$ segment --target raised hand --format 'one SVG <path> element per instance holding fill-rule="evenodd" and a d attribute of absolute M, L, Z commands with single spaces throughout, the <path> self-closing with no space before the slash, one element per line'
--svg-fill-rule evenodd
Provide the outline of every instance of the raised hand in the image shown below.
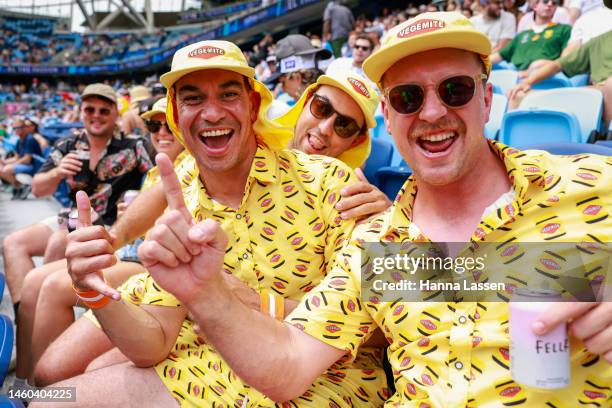
<path fill-rule="evenodd" d="M 150 230 L 145 241 L 139 248 L 139 258 L 154 279 L 162 288 L 171 293 L 180 301 L 185 304 L 197 298 L 202 287 L 222 281 L 221 271 L 228 239 L 218 222 L 208 219 L 196 224 L 185 204 L 181 188 L 170 159 L 164 154 L 157 154 L 156 159 L 168 204 L 169 210 L 158 219 L 155 227 Z"/>
<path fill-rule="evenodd" d="M 103 226 L 92 226 L 90 200 L 85 192 L 79 191 L 76 195 L 78 214 L 77 229 L 68 235 L 68 242 L 66 250 L 66 255 L 68 266 L 68 271 L 75 287 L 83 291 L 94 290 L 117 301 L 121 298 L 119 292 L 106 283 L 101 270 L 115 264 L 117 260 L 114 254 L 113 242 L 114 238 Z"/>
<path fill-rule="evenodd" d="M 358 182 L 342 189 L 341 194 L 342 198 L 336 206 L 337 210 L 341 211 L 341 218 L 346 219 L 354 218 L 358 219 L 376 214 L 385 210 L 392 204 L 386 195 L 368 181 L 361 169 L 357 168 L 355 172 L 359 180 Z"/>

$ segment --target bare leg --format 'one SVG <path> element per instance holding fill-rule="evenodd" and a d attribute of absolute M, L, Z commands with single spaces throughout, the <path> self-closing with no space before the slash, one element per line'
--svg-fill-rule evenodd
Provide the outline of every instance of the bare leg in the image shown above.
<path fill-rule="evenodd" d="M 39 386 L 46 386 L 84 373 L 87 367 L 95 358 L 112 349 L 114 345 L 103 331 L 87 318 L 81 317 L 66 330 L 53 342 L 49 346 L 43 354 L 35 368 L 35 383 Z"/>
<path fill-rule="evenodd" d="M 44 257 L 44 264 L 65 258 L 65 251 L 67 243 L 67 237 L 68 231 L 63 229 L 54 232 L 49 239 L 45 250 Z"/>
<path fill-rule="evenodd" d="M 41 285 L 46 277 L 53 272 L 59 269 L 66 268 L 66 260 L 61 260 L 34 269 L 28 273 L 23 282 L 23 298 L 18 312 L 17 321 L 17 357 L 16 376 L 19 378 L 28 378 L 31 373 L 31 344 L 35 313 L 36 304 Z"/>
<path fill-rule="evenodd" d="M 99 407 L 104 408 L 109 407 L 174 407 L 179 406 L 153 368 L 138 368 L 129 362 L 104 368 L 86 373 L 81 375 L 53 385 L 59 387 L 76 387 L 76 402 L 54 403 L 47 402 L 30 404 L 30 408 L 56 408 L 63 407 L 72 408 L 76 406 L 86 406 L 92 408 Z"/>
<path fill-rule="evenodd" d="M 130 360 L 116 347 L 115 347 L 97 358 L 93 361 L 87 366 L 86 371 L 87 372 L 118 364 L 124 363 Z"/>
<path fill-rule="evenodd" d="M 16 231 L 5 237 L 3 241 L 3 250 L 4 268 L 7 284 L 13 304 L 21 300 L 21 291 L 26 274 L 36 267 L 31 257 L 43 255 L 49 238 L 53 232 L 50 227 L 42 223 L 37 223 Z"/>
<path fill-rule="evenodd" d="M 62 268 L 49 275 L 44 281 L 41 287 L 36 308 L 32 339 L 32 365 L 35 366 L 49 344 L 53 341 L 74 322 L 73 306 L 78 301 L 71 286 L 71 280 L 66 269 Z M 104 275 L 111 286 L 116 287 L 133 275 L 144 271 L 143 267 L 139 264 L 127 262 L 122 262 L 104 270 Z"/>

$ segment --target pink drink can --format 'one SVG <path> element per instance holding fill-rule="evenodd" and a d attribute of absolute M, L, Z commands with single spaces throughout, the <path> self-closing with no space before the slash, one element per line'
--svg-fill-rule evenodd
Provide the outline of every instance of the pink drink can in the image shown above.
<path fill-rule="evenodd" d="M 546 335 L 538 336 L 531 329 L 532 324 L 541 312 L 562 300 L 558 292 L 545 289 L 539 290 L 519 288 L 514 293 L 509 306 L 510 316 L 509 324 L 510 328 L 510 364 L 511 376 L 517 382 L 532 387 L 544 389 L 557 389 L 567 387 L 570 382 L 570 357 L 569 342 L 566 324 L 560 325 Z"/>

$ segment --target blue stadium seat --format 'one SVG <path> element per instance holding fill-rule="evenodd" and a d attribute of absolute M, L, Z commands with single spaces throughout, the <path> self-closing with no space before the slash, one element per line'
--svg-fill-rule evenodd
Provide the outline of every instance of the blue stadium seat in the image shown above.
<path fill-rule="evenodd" d="M 53 193 L 53 197 L 64 207 L 71 207 L 72 203 L 69 197 L 70 189 L 66 181 L 67 180 L 62 180 L 58 185 L 55 192 Z"/>
<path fill-rule="evenodd" d="M 575 143 L 548 143 L 546 144 L 536 144 L 529 146 L 522 147 L 523 150 L 529 149 L 538 150 L 544 150 L 550 153 L 560 155 L 572 155 L 588 153 L 608 156 L 612 156 L 612 143 L 609 147 L 604 145 L 597 144 Z"/>
<path fill-rule="evenodd" d="M 3 272 L 0 272 L 0 301 L 2 300 L 4 291 L 5 283 L 5 277 Z"/>
<path fill-rule="evenodd" d="M 13 349 L 14 337 L 13 323 L 10 318 L 0 313 L 0 385 L 3 383 L 7 373 Z"/>
<path fill-rule="evenodd" d="M 365 164 L 364 173 L 367 179 L 371 183 L 376 185 L 378 181 L 376 177 L 376 173 L 379 168 L 390 166 L 394 148 L 393 144 L 386 140 L 371 138 L 371 152 Z"/>
<path fill-rule="evenodd" d="M 486 138 L 497 140 L 499 136 L 499 131 L 501 128 L 503 118 L 507 110 L 508 100 L 506 96 L 494 93 L 493 96 L 491 109 L 489 117 L 489 121 L 485 125 L 484 133 Z"/>
<path fill-rule="evenodd" d="M 0 395 L 0 408 L 24 408 L 24 406 L 22 402 L 18 399 L 10 399 L 6 396 L 2 395 Z"/>
<path fill-rule="evenodd" d="M 519 105 L 519 109 L 546 109 L 572 112 L 578 120 L 581 135 L 578 141 L 584 143 L 593 142 L 593 132 L 600 130 L 602 126 L 603 96 L 601 92 L 595 89 L 570 87 L 572 88 L 560 88 L 528 93 Z"/>
<path fill-rule="evenodd" d="M 509 62 L 503 60 L 498 63 L 493 65 L 491 69 L 494 70 L 512 70 L 516 71 L 517 69 L 515 65 Z"/>
<path fill-rule="evenodd" d="M 395 200 L 398 192 L 407 179 L 412 173 L 411 169 L 406 166 L 392 166 L 380 168 L 376 174 L 378 181 L 377 187 L 385 193 L 390 200 Z"/>
<path fill-rule="evenodd" d="M 553 143 L 562 142 L 575 143 L 579 141 L 580 130 L 578 121 L 574 115 L 568 112 L 545 110 L 516 110 L 505 114 L 502 124 L 500 139 L 503 143 L 513 146 L 518 147 L 539 143 Z"/>
<path fill-rule="evenodd" d="M 559 88 L 568 87 L 574 86 L 568 77 L 562 73 L 558 73 L 558 74 L 537 83 L 531 86 L 531 89 L 538 90 L 543 90 Z"/>
<path fill-rule="evenodd" d="M 488 81 L 495 86 L 496 84 L 506 95 L 518 82 L 518 72 L 513 70 L 497 70 L 491 71 Z"/>
<path fill-rule="evenodd" d="M 580 74 L 569 78 L 570 82 L 571 82 L 572 86 L 577 87 L 586 86 L 589 84 L 590 76 L 587 74 Z"/>
<path fill-rule="evenodd" d="M 399 165 L 402 160 L 402 158 L 399 152 L 395 146 L 392 136 L 388 132 L 385 125 L 383 115 L 376 115 L 375 118 L 377 122 L 377 126 L 372 133 L 375 138 L 387 141 L 393 146 L 393 153 L 390 165 L 395 166 Z"/>
<path fill-rule="evenodd" d="M 594 143 L 597 145 L 599 145 L 611 148 L 612 150 L 612 140 L 601 140 Z"/>

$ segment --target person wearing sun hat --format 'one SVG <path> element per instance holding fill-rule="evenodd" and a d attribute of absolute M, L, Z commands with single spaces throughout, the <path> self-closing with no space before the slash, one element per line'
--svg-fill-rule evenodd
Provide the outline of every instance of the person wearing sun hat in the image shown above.
<path fill-rule="evenodd" d="M 356 171 L 359 181 L 348 189 L 341 191 L 342 196 L 348 199 L 338 205 L 343 212 L 342 216 L 347 218 L 368 216 L 385 210 L 391 203 L 385 194 L 367 180 L 361 169 L 369 155 L 378 153 L 371 151 L 371 140 L 370 129 L 376 127 L 374 116 L 380 100 L 379 96 L 367 80 L 357 74 L 336 71 L 321 76 L 305 90 L 298 102 L 284 115 L 274 120 L 278 123 L 293 129 L 294 135 L 288 147 L 310 154 L 326 155 L 341 160 Z"/>
<path fill-rule="evenodd" d="M 222 303 L 235 300 L 250 307 L 234 320 L 238 324 L 254 313 L 270 320 L 282 320 L 308 290 L 319 282 L 354 225 L 354 220 L 344 220 L 336 206 L 341 200 L 340 191 L 357 180 L 351 168 L 336 159 L 284 149 L 292 135 L 291 129 L 267 119 L 266 111 L 271 99 L 269 91 L 259 82 L 237 46 L 226 41 L 203 41 L 176 51 L 170 71 L 160 77 L 168 90 L 166 118 L 169 127 L 190 153 L 174 174 L 167 158 L 159 154 L 157 160 L 170 210 L 159 219 L 140 248 L 139 255 L 150 275 L 131 293 L 138 297 L 139 305 L 114 301 L 120 294 L 91 273 L 111 265 L 101 260 L 83 269 L 85 258 L 104 252 L 93 238 L 108 239 L 93 227 L 82 228 L 68 252 L 71 278 L 77 291 L 102 296 L 103 303 L 91 305 L 105 332 L 126 357 L 144 369 L 123 365 L 103 368 L 63 382 L 84 390 L 79 395 L 79 402 L 86 405 L 104 390 L 105 403 L 116 405 L 132 400 L 145 405 L 170 405 L 177 401 L 184 406 L 209 406 L 215 403 L 244 406 L 274 406 L 274 401 L 232 373 L 232 362 L 223 360 L 216 346 L 220 334 L 214 325 L 202 324 L 204 310 L 195 304 L 207 300 L 190 290 L 200 285 L 182 274 L 191 262 L 207 262 L 199 256 L 207 251 L 206 243 L 191 241 L 213 225 L 228 235 L 228 245 L 223 245 L 224 266 L 216 271 L 227 291 L 217 293 L 228 299 L 216 299 Z M 291 405 L 316 407 L 329 404 L 379 406 L 388 395 L 382 366 L 380 349 L 366 347 L 350 362 L 339 362 L 332 370 L 318 372 Z M 176 263 L 151 259 L 180 250 Z M 166 273 L 174 274 L 178 287 L 166 282 Z M 271 384 L 284 376 L 269 372 Z M 271 353 L 268 357 L 273 362 L 278 356 Z M 160 267 L 169 269 L 159 276 Z"/>
<path fill-rule="evenodd" d="M 239 321 L 235 320 L 249 309 L 235 299 L 218 306 L 220 294 L 227 292 L 223 285 L 210 278 L 199 293 L 206 294 L 198 324 L 213 325 L 222 336 L 213 336 L 216 348 L 239 376 L 277 401 L 289 400 L 301 394 L 315 376 L 342 357 L 351 360 L 376 326 L 382 327 L 389 342 L 388 355 L 397 392 L 386 402 L 389 406 L 424 405 L 446 407 L 521 405 L 572 407 L 607 398 L 606 387 L 612 379 L 611 323 L 600 316 L 610 316 L 610 302 L 568 303 L 566 308 L 553 305 L 536 319 L 530 329 L 540 336 L 570 319 L 571 349 L 571 383 L 551 394 L 516 382 L 511 377 L 508 359 L 508 304 L 486 302 L 509 294 L 497 291 L 483 294 L 484 302 L 445 302 L 448 294 L 436 293 L 431 302 L 382 302 L 378 296 L 364 297 L 361 293 L 370 277 L 360 255 L 364 242 L 472 242 L 469 256 L 495 255 L 485 243 L 532 242 L 592 242 L 593 237 L 602 242 L 610 242 L 611 217 L 592 216 L 608 210 L 604 201 L 586 210 L 584 206 L 602 197 L 609 201 L 610 171 L 595 172 L 591 169 L 604 169 L 609 158 L 584 154 L 573 157 L 554 156 L 542 151 L 519 150 L 484 138 L 483 133 L 492 100 L 492 87 L 485 80 L 490 68 L 488 39 L 459 13 L 435 12 L 420 15 L 390 30 L 382 45 L 363 65 L 368 76 L 382 86 L 384 117 L 400 152 L 415 173 L 401 188 L 392 209 L 356 228 L 349 243 L 343 247 L 327 277 L 301 300 L 300 304 L 282 324 L 255 314 Z M 484 273 L 473 276 L 481 282 L 500 269 L 512 279 L 545 279 L 548 286 L 562 289 L 556 279 L 530 272 L 538 265 L 492 264 Z M 207 250 L 209 263 L 200 271 L 204 277 L 220 268 L 222 260 Z M 464 247 L 446 246 L 453 256 L 462 256 Z M 223 235 L 216 235 L 207 245 L 218 245 Z M 584 263 L 595 262 L 601 254 L 592 253 Z M 284 375 L 272 382 L 269 374 L 280 372 Z"/>

